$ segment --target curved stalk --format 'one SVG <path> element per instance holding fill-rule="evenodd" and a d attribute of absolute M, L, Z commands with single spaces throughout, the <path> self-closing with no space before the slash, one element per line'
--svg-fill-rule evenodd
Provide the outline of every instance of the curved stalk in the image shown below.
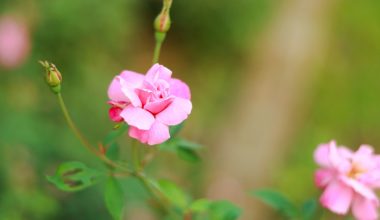
<path fill-rule="evenodd" d="M 84 146 L 92 153 L 100 159 L 106 164 L 112 167 L 121 169 L 128 173 L 132 172 L 127 168 L 118 164 L 111 160 L 103 154 L 90 144 L 90 143 L 81 132 L 77 127 L 73 121 L 66 106 L 62 96 L 60 92 L 57 95 L 60 106 L 66 120 L 66 121 L 70 128 L 78 139 L 79 139 L 83 146 Z"/>

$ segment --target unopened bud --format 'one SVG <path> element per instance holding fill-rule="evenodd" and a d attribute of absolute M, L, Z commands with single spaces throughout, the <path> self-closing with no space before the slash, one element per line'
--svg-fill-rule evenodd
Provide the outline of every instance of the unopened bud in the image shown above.
<path fill-rule="evenodd" d="M 172 0 L 164 0 L 163 7 L 160 13 L 156 18 L 154 22 L 154 27 L 157 33 L 158 32 L 165 33 L 169 30 L 171 25 L 171 21 L 169 13 L 172 2 Z"/>
<path fill-rule="evenodd" d="M 54 64 L 50 63 L 47 61 L 39 61 L 40 64 L 44 67 L 45 67 L 46 72 L 45 75 L 45 80 L 50 87 L 54 93 L 59 93 L 61 89 L 61 86 L 62 78 L 61 74 Z"/>
<path fill-rule="evenodd" d="M 169 13 L 163 13 L 161 12 L 156 18 L 154 22 L 154 27 L 157 32 L 165 33 L 169 30 L 171 25 L 171 21 L 170 18 Z"/>

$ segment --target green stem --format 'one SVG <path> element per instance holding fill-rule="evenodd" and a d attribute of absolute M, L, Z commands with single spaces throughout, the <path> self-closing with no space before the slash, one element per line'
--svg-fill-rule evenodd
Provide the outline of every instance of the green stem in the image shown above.
<path fill-rule="evenodd" d="M 168 213 L 170 213 L 170 205 L 167 200 L 166 198 L 154 184 L 150 183 L 150 182 L 146 176 L 143 172 L 138 172 L 134 173 L 134 175 L 143 185 L 151 195 L 164 210 Z"/>
<path fill-rule="evenodd" d="M 102 160 L 103 162 L 112 167 L 121 169 L 123 170 L 127 173 L 131 173 L 131 171 L 127 168 L 118 164 L 111 160 L 103 154 L 90 144 L 90 143 L 80 131 L 75 124 L 71 118 L 67 108 L 60 92 L 57 95 L 60 106 L 66 120 L 70 128 L 78 139 L 79 139 L 83 146 L 84 146 L 91 152 L 96 156 Z"/>
<path fill-rule="evenodd" d="M 161 48 L 166 36 L 166 33 L 158 32 L 156 32 L 155 35 L 155 45 L 153 57 L 153 64 L 158 63 L 160 54 Z"/>
<path fill-rule="evenodd" d="M 139 148 L 138 143 L 134 138 L 132 141 L 131 148 L 132 153 L 131 151 L 132 158 L 134 169 L 135 172 L 139 172 L 140 170 L 140 161 Z"/>
<path fill-rule="evenodd" d="M 96 155 L 97 155 L 100 153 L 92 147 L 88 140 L 84 137 L 71 118 L 64 101 L 60 92 L 57 95 L 59 103 L 65 118 L 70 128 L 73 132 L 75 135 L 80 141 L 88 150 Z"/>

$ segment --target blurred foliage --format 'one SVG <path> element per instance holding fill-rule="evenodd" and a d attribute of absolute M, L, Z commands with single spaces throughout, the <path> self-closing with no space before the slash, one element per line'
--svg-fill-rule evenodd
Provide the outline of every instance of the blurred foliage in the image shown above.
<path fill-rule="evenodd" d="M 0 14 L 12 13 L 23 16 L 30 27 L 33 47 L 29 57 L 24 65 L 15 69 L 0 69 L 0 220 L 36 219 L 111 219 L 104 204 L 101 193 L 106 183 L 101 183 L 95 187 L 74 194 L 58 192 L 45 179 L 46 174 L 52 175 L 56 167 L 63 161 L 80 160 L 92 167 L 101 167 L 79 143 L 66 126 L 55 98 L 43 82 L 43 70 L 36 61 L 46 59 L 56 63 L 63 75 L 63 95 L 74 119 L 94 143 L 103 139 L 112 126 L 107 117 L 107 87 L 112 77 L 124 68 L 143 72 L 149 67 L 153 48 L 152 22 L 159 10 L 161 1 L 115 0 L 107 2 L 100 0 L 67 0 L 61 1 L 39 0 L 0 0 Z M 315 167 L 311 158 L 312 152 L 318 143 L 336 138 L 339 143 L 357 147 L 361 142 L 380 146 L 380 120 L 378 106 L 380 57 L 380 29 L 378 23 L 380 19 L 380 2 L 368 0 L 361 1 L 347 0 L 338 2 L 331 24 L 332 35 L 329 44 L 329 51 L 325 65 L 315 70 L 323 73 L 315 82 L 314 95 L 307 106 L 308 112 L 291 149 L 285 168 L 279 172 L 276 184 L 280 190 L 287 192 L 291 199 L 300 202 L 317 194 L 312 184 L 312 173 Z M 228 110 L 233 95 L 244 75 L 239 74 L 250 48 L 256 44 L 257 36 L 271 18 L 273 7 L 280 2 L 263 0 L 241 0 L 237 1 L 219 0 L 196 0 L 192 1 L 174 0 L 172 11 L 172 27 L 163 48 L 161 62 L 178 71 L 173 73 L 190 83 L 193 93 L 194 111 L 184 130 L 185 136 L 207 139 L 210 131 Z M 170 155 L 152 162 L 150 170 L 166 177 L 173 177 L 184 187 L 199 194 L 203 174 L 199 171 L 204 164 L 198 163 L 188 168 L 189 164 L 174 159 Z M 125 213 L 137 206 L 145 207 L 141 201 L 147 198 L 147 192 L 138 185 L 135 179 L 129 179 L 122 182 L 124 195 L 134 201 L 126 204 Z M 160 172 L 154 169 L 157 163 L 170 166 L 170 170 Z M 120 154 L 126 154 L 129 148 L 120 148 Z M 119 141 L 121 146 L 129 145 L 123 138 Z"/>

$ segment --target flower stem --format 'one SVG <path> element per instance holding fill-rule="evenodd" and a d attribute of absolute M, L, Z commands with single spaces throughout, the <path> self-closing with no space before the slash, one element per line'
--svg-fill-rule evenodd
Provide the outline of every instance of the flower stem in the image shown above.
<path fill-rule="evenodd" d="M 141 167 L 140 166 L 140 160 L 139 149 L 138 142 L 134 139 L 132 139 L 131 149 L 132 153 L 131 151 L 133 166 L 134 166 L 134 170 L 135 172 L 139 172 Z"/>
<path fill-rule="evenodd" d="M 166 36 L 166 33 L 158 32 L 156 32 L 155 35 L 155 45 L 153 57 L 153 64 L 158 63 L 159 59 L 160 53 L 161 48 Z"/>
<path fill-rule="evenodd" d="M 91 152 L 100 159 L 106 164 L 114 168 L 118 168 L 123 170 L 127 173 L 131 173 L 131 172 L 128 168 L 121 165 L 111 160 L 103 154 L 90 144 L 90 143 L 80 131 L 75 124 L 71 118 L 62 96 L 60 92 L 57 95 L 60 106 L 66 120 L 66 121 L 70 128 L 78 139 L 79 139 L 83 146 L 84 146 Z"/>
<path fill-rule="evenodd" d="M 98 156 L 99 152 L 92 147 L 88 140 L 84 137 L 71 118 L 64 101 L 60 92 L 57 95 L 60 106 L 66 120 L 66 121 L 70 128 L 83 145 L 91 152 Z"/>
<path fill-rule="evenodd" d="M 143 185 L 151 195 L 164 210 L 168 213 L 172 212 L 171 211 L 170 209 L 170 205 L 168 202 L 166 198 L 161 192 L 158 188 L 158 187 L 153 184 L 155 183 L 151 183 L 147 177 L 146 177 L 145 173 L 141 172 L 136 172 L 132 174 L 143 184 Z"/>

